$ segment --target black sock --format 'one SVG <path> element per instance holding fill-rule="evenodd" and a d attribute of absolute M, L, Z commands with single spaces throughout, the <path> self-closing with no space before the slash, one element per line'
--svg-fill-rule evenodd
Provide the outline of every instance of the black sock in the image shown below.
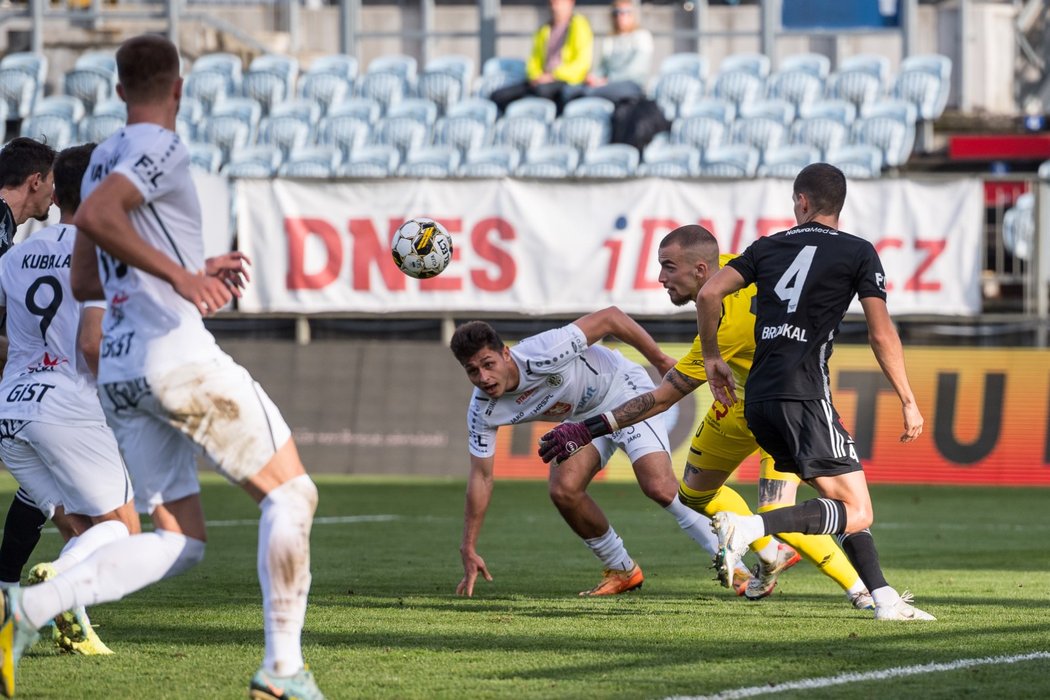
<path fill-rule="evenodd" d="M 881 568 L 878 555 L 873 538 L 868 529 L 859 532 L 840 536 L 839 541 L 845 553 L 869 591 L 869 592 L 888 585 Z"/>
<path fill-rule="evenodd" d="M 7 514 L 2 541 L 0 545 L 0 581 L 7 583 L 19 583 L 24 568 L 41 536 L 41 531 L 46 521 L 46 515 L 34 506 L 27 503 L 29 499 L 28 494 L 24 499 L 16 494 Z"/>
<path fill-rule="evenodd" d="M 783 533 L 822 534 L 837 534 L 843 532 L 846 526 L 846 511 L 844 502 L 831 499 L 820 498 L 808 500 L 799 505 L 774 510 L 759 514 L 765 525 L 765 532 L 769 534 Z"/>

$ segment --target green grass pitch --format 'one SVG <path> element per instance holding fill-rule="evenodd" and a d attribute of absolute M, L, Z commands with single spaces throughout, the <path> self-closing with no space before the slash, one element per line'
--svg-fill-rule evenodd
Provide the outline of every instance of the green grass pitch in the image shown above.
<path fill-rule="evenodd" d="M 933 624 L 874 623 L 870 614 L 850 609 L 839 589 L 804 563 L 786 573 L 772 598 L 751 604 L 716 586 L 708 563 L 667 514 L 645 499 L 634 484 L 595 484 L 591 490 L 647 575 L 643 590 L 614 598 L 580 599 L 575 594 L 598 581 L 600 565 L 559 519 L 541 482 L 498 482 L 479 548 L 496 580 L 479 583 L 473 599 L 456 598 L 464 485 L 462 481 L 319 478 L 321 500 L 313 536 L 313 586 L 304 639 L 305 655 L 329 698 L 657 698 L 675 695 L 696 696 L 795 680 L 1050 650 L 1050 576 L 1048 491 L 1030 488 L 873 487 L 876 539 L 887 577 L 897 588 L 914 590 L 919 605 L 940 618 Z M 189 573 L 91 612 L 101 637 L 116 651 L 114 657 L 88 658 L 61 655 L 42 641 L 23 659 L 18 676 L 19 698 L 242 698 L 262 655 L 261 604 L 255 576 L 256 508 L 240 491 L 208 478 L 203 489 L 210 537 L 205 563 Z M 1050 692 L 1050 660 L 1044 658 L 1012 664 L 996 664 L 811 690 L 776 693 L 775 697 L 932 698 L 1046 697 Z M 45 534 L 33 561 L 52 559 L 60 547 L 54 531 Z M 0 482 L 5 502 L 14 486 L 9 479 Z M 389 516 L 348 523 L 346 516 Z M 742 487 L 746 499 L 755 499 L 752 487 Z"/>

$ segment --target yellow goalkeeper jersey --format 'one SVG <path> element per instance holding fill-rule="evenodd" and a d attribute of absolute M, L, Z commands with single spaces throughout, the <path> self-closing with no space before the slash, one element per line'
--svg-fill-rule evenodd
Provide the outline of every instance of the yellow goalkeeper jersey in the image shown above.
<path fill-rule="evenodd" d="M 717 337 L 721 354 L 731 369 L 736 383 L 736 392 L 739 399 L 743 400 L 745 384 L 753 362 L 755 351 L 755 341 L 754 332 L 756 319 L 752 306 L 757 288 L 752 284 L 726 297 L 723 301 Z M 675 367 L 682 374 L 701 381 L 707 381 L 699 335 L 694 340 L 690 351 L 678 361 Z M 718 258 L 721 267 L 736 254 L 723 254 Z"/>

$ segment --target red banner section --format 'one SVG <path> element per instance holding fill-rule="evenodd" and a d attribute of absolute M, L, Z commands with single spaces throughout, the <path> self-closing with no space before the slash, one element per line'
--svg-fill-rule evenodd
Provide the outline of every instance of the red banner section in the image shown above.
<path fill-rule="evenodd" d="M 1050 353 L 1042 350 L 913 348 L 906 350 L 910 378 L 926 421 L 923 436 L 907 445 L 898 441 L 903 428 L 900 405 L 868 347 L 838 347 L 831 361 L 833 394 L 837 408 L 853 437 L 870 483 L 930 483 L 992 485 L 1050 485 Z M 501 429 L 497 447 L 497 476 L 507 478 L 547 478 L 547 469 L 535 456 L 536 439 L 549 427 L 541 423 Z M 693 428 L 712 400 L 704 387 L 682 403 L 671 434 L 675 470 L 681 470 Z M 635 478 L 625 457 L 618 453 L 601 477 L 615 481 Z M 736 472 L 735 480 L 749 482 L 757 478 L 757 459 L 752 457 Z M 663 345 L 665 351 L 679 357 L 689 348 L 685 345 Z M 621 348 L 625 355 L 631 355 L 630 348 Z"/>

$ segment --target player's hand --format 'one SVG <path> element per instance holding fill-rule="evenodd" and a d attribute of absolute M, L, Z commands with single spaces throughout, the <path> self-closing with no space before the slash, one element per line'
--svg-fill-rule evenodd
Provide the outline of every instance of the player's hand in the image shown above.
<path fill-rule="evenodd" d="M 209 258 L 205 262 L 205 271 L 207 275 L 218 278 L 224 282 L 235 297 L 240 298 L 242 294 L 241 290 L 245 288 L 246 284 L 250 279 L 248 268 L 251 264 L 250 258 L 240 252 L 235 251 Z"/>
<path fill-rule="evenodd" d="M 914 441 L 922 432 L 924 424 L 924 420 L 916 404 L 912 403 L 902 405 L 905 432 L 900 436 L 900 441 L 904 443 Z"/>
<path fill-rule="evenodd" d="M 226 283 L 220 279 L 206 274 L 202 271 L 196 274 L 186 273 L 172 285 L 177 293 L 196 307 L 202 316 L 208 316 L 213 314 L 230 302 L 232 294 Z"/>
<path fill-rule="evenodd" d="M 482 574 L 485 580 L 491 582 L 493 578 L 488 571 L 484 560 L 475 551 L 471 550 L 462 552 L 462 558 L 465 575 L 456 588 L 457 595 L 473 596 L 474 586 L 479 572 Z"/>
<path fill-rule="evenodd" d="M 592 438 L 590 432 L 583 423 L 567 422 L 560 424 L 540 437 L 538 453 L 544 463 L 562 462 L 574 453 L 591 442 Z"/>
<path fill-rule="evenodd" d="M 735 380 L 731 370 L 728 365 L 721 357 L 711 358 L 705 358 L 704 365 L 710 387 L 715 399 L 727 406 L 732 406 L 738 401 L 735 392 Z"/>

